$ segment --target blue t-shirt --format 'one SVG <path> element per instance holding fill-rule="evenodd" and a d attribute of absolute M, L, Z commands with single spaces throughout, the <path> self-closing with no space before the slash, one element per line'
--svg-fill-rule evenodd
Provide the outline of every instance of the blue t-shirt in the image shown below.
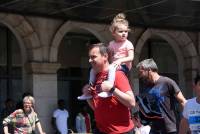
<path fill-rule="evenodd" d="M 176 124 L 175 107 L 175 99 L 174 95 L 181 91 L 180 90 L 180 89 L 176 83 L 171 79 L 167 77 L 160 76 L 160 78 L 152 85 L 147 86 L 140 92 L 142 96 L 148 98 L 148 100 L 151 105 L 151 109 L 159 113 L 161 112 L 164 119 L 163 121 L 165 128 L 165 130 L 163 131 L 170 132 L 176 132 L 177 130 Z M 163 128 L 159 127 L 161 126 L 160 121 L 156 120 L 152 120 L 152 129 L 158 130 Z"/>

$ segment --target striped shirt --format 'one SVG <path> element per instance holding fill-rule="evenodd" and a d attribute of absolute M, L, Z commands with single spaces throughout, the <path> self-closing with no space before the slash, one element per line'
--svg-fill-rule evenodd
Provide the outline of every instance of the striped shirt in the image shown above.
<path fill-rule="evenodd" d="M 28 114 L 25 114 L 22 109 L 19 109 L 15 111 L 5 118 L 4 117 L 3 124 L 5 126 L 9 124 L 12 124 L 14 128 L 14 134 L 32 134 L 32 131 L 35 130 L 35 126 L 39 121 L 37 114 L 32 110 L 32 112 Z"/>

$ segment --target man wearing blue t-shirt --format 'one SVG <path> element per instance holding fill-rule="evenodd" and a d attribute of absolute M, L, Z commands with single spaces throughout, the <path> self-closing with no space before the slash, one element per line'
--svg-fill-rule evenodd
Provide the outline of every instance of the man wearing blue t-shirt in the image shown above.
<path fill-rule="evenodd" d="M 152 108 L 157 112 L 161 113 L 161 114 L 163 118 L 159 119 L 151 119 L 151 129 L 150 134 L 176 134 L 177 132 L 177 128 L 176 124 L 177 124 L 175 113 L 174 99 L 175 100 L 177 100 L 181 105 L 183 107 L 186 101 L 180 89 L 176 83 L 171 79 L 167 77 L 162 76 L 158 74 L 158 68 L 156 64 L 153 59 L 146 59 L 142 61 L 141 61 L 137 66 L 139 73 L 139 77 L 142 81 L 143 79 L 144 88 L 141 92 L 142 95 L 148 97 L 149 100 Z"/>

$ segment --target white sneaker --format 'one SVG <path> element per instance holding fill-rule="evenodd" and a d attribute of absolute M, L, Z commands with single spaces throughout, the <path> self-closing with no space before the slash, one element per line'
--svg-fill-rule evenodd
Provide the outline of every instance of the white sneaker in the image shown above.
<path fill-rule="evenodd" d="M 83 95 L 77 97 L 78 100 L 84 100 L 91 99 L 93 97 L 91 95 L 87 95 L 83 94 Z"/>
<path fill-rule="evenodd" d="M 149 133 L 151 129 L 152 128 L 148 125 L 144 126 L 141 126 L 139 129 L 139 130 L 141 133 L 142 134 L 149 134 Z"/>
<path fill-rule="evenodd" d="M 108 92 L 102 92 L 98 93 L 98 96 L 104 98 L 106 98 L 112 96 L 112 94 Z"/>

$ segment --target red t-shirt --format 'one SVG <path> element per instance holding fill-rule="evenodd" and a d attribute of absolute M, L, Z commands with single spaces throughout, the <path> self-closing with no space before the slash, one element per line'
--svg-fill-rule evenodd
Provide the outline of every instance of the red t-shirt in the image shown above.
<path fill-rule="evenodd" d="M 96 123 L 97 126 L 100 131 L 109 134 L 117 134 L 127 132 L 131 130 L 134 126 L 134 125 L 131 119 L 130 109 L 122 104 L 115 96 L 113 96 L 106 98 L 101 98 L 94 94 L 93 100 L 94 108 L 94 112 Z M 115 82 L 115 87 L 122 91 L 122 92 L 126 92 L 130 90 L 131 90 L 131 88 L 129 82 L 127 78 L 122 71 L 116 71 Z M 98 89 L 98 88 L 102 82 L 103 81 L 107 79 L 107 72 L 101 72 L 96 75 L 96 81 L 95 86 L 97 91 Z"/>

